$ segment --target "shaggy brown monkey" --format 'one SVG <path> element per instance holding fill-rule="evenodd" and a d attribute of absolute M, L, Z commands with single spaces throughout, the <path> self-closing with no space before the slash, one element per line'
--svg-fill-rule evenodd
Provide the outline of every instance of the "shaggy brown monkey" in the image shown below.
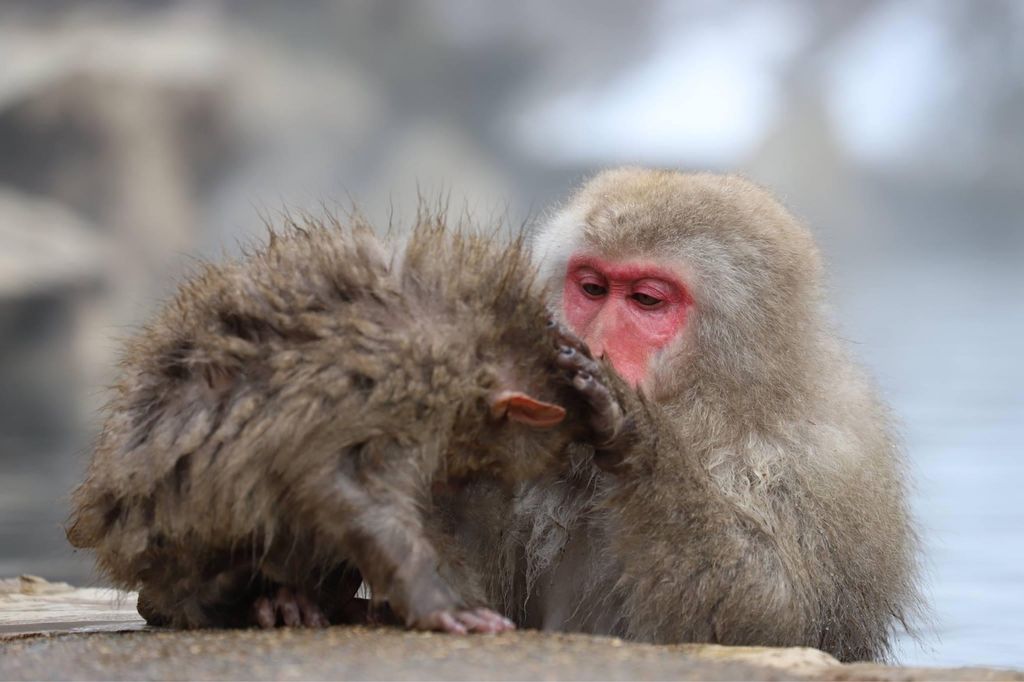
<path fill-rule="evenodd" d="M 576 450 L 573 473 L 526 485 L 511 503 L 518 530 L 502 545 L 504 573 L 492 587 L 521 624 L 548 629 L 609 633 L 643 641 L 816 646 L 844 660 L 877 660 L 889 655 L 893 631 L 918 610 L 915 537 L 908 514 L 902 458 L 886 411 L 863 373 L 850 361 L 823 314 L 821 259 L 810 234 L 766 191 L 738 177 L 625 168 L 602 173 L 587 184 L 536 235 L 533 247 L 542 275 L 555 293 L 552 306 L 585 344 L 566 336 L 561 366 L 610 391 L 617 422 L 604 431 L 605 448 Z M 465 524 L 466 543 L 494 562 L 482 528 L 508 522 L 495 518 Z"/>
<path fill-rule="evenodd" d="M 460 573 L 455 553 L 430 519 L 431 486 L 466 477 L 494 477 L 511 483 L 539 474 L 590 427 L 574 417 L 589 393 L 571 388 L 554 365 L 549 314 L 521 240 L 499 247 L 485 238 L 445 231 L 443 218 L 423 219 L 402 248 L 383 243 L 364 225 L 295 224 L 241 261 L 205 266 L 127 347 L 120 378 L 85 481 L 75 492 L 68 536 L 74 546 L 94 549 L 100 570 L 121 588 L 140 589 L 140 611 L 150 622 L 185 627 L 256 624 L 321 625 L 341 619 L 362 578 L 409 626 L 454 632 L 501 631 L 512 622 L 485 608 L 471 577 Z"/>

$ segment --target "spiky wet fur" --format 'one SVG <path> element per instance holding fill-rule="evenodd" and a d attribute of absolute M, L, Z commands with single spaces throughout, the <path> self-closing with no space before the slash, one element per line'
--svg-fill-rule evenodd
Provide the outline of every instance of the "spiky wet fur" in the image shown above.
<path fill-rule="evenodd" d="M 502 388 L 527 390 L 540 399 L 567 404 L 575 398 L 551 367 L 545 299 L 519 237 L 510 242 L 445 227 L 445 216 L 424 214 L 405 241 L 379 239 L 362 220 L 292 220 L 244 259 L 205 265 L 125 348 L 120 377 L 84 483 L 74 491 L 68 537 L 74 546 L 94 549 L 99 570 L 118 587 L 142 590 L 140 608 L 150 620 L 185 627 L 244 624 L 253 597 L 280 583 L 308 592 L 329 611 L 346 597 L 335 593 L 353 562 L 376 594 L 398 602 L 397 611 L 422 609 L 431 589 L 463 605 L 482 602 L 475 578 L 465 573 L 433 517 L 430 484 L 472 475 L 516 482 L 545 470 L 572 434 L 572 416 L 561 429 L 542 431 L 490 418 L 488 396 Z M 402 571 L 429 573 L 441 569 L 447 580 L 412 585 L 420 594 L 395 594 L 417 582 Z"/>
<path fill-rule="evenodd" d="M 739 177 L 627 168 L 598 174 L 538 230 L 533 246 L 542 277 L 555 293 L 552 307 L 562 310 L 560 294 L 569 257 L 580 249 L 607 258 L 647 258 L 677 272 L 695 300 L 684 335 L 655 356 L 648 379 L 637 392 L 617 383 L 620 399 L 642 428 L 621 470 L 600 472 L 583 450 L 571 472 L 525 486 L 493 523 L 510 527 L 497 558 L 479 529 L 465 531 L 470 545 L 492 565 L 502 560 L 503 576 L 490 589 L 523 624 L 552 629 L 606 633 L 653 642 L 716 642 L 725 644 L 813 646 L 849 661 L 889 657 L 895 631 L 921 612 L 917 583 L 917 543 L 907 506 L 903 457 L 886 410 L 864 373 L 849 359 L 828 322 L 821 294 L 822 265 L 811 235 L 767 191 Z"/>

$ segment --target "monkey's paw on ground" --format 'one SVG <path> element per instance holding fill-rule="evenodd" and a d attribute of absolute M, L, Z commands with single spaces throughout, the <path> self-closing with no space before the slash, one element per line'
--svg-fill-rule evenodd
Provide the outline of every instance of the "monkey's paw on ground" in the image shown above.
<path fill-rule="evenodd" d="M 252 609 L 252 617 L 254 622 L 264 629 L 270 629 L 280 625 L 292 627 L 303 626 L 320 628 L 329 626 L 330 622 L 319 606 L 304 593 L 294 591 L 286 587 L 280 587 L 275 594 L 259 597 L 254 603 Z"/>
<path fill-rule="evenodd" d="M 483 608 L 474 609 L 448 610 L 433 611 L 414 623 L 415 628 L 425 630 L 430 630 L 455 634 L 480 633 L 492 634 L 514 630 L 515 626 L 510 620 L 489 609 Z"/>
<path fill-rule="evenodd" d="M 279 626 L 320 628 L 329 627 L 331 623 L 324 611 L 306 594 L 282 586 L 273 594 L 259 597 L 254 603 L 252 609 L 252 622 L 264 629 L 272 629 Z M 508 619 L 487 608 L 435 610 L 411 623 L 415 629 L 443 632 L 462 635 L 470 633 L 494 634 L 515 629 L 515 625 Z M 366 618 L 349 618 L 344 621 L 354 624 L 398 624 L 392 613 L 374 619 L 365 608 Z"/>

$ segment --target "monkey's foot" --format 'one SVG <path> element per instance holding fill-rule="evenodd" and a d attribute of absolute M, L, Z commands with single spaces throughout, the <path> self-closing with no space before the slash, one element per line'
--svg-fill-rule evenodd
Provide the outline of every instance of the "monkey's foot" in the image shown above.
<path fill-rule="evenodd" d="M 480 633 L 497 633 L 514 630 L 515 626 L 512 621 L 486 608 L 474 609 L 439 610 L 428 613 L 415 621 L 412 625 L 415 629 L 431 630 L 455 634 Z"/>
<path fill-rule="evenodd" d="M 329 623 L 328 619 L 319 607 L 308 596 L 301 592 L 297 592 L 287 587 L 279 587 L 272 596 L 262 596 L 256 599 L 252 607 L 252 617 L 255 624 L 264 629 L 272 629 L 279 625 L 291 627 L 298 627 L 302 626 L 320 628 L 327 627 Z"/>

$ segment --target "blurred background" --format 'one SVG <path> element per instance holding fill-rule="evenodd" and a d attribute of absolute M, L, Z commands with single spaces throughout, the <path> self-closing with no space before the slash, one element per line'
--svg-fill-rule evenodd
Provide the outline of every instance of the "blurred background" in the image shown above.
<path fill-rule="evenodd" d="M 913 499 L 927 550 L 927 588 L 935 614 L 920 643 L 905 642 L 900 659 L 906 663 L 1024 665 L 1024 458 L 1024 364 L 1020 359 L 1024 317 L 1024 3 L 1016 1 L 764 0 L 600 0 L 488 2 L 453 0 L 284 3 L 252 0 L 97 2 L 9 0 L 0 4 L 0 577 L 28 573 L 84 584 L 94 583 L 88 557 L 70 552 L 62 533 L 69 491 L 82 474 L 120 341 L 165 296 L 196 256 L 216 257 L 263 233 L 260 213 L 358 204 L 378 224 L 412 217 L 418 189 L 429 196 L 451 191 L 453 205 L 519 222 L 536 219 L 597 168 L 624 163 L 739 171 L 773 188 L 818 234 L 831 267 L 831 290 L 842 332 L 874 373 L 902 422 L 916 487 Z"/>

